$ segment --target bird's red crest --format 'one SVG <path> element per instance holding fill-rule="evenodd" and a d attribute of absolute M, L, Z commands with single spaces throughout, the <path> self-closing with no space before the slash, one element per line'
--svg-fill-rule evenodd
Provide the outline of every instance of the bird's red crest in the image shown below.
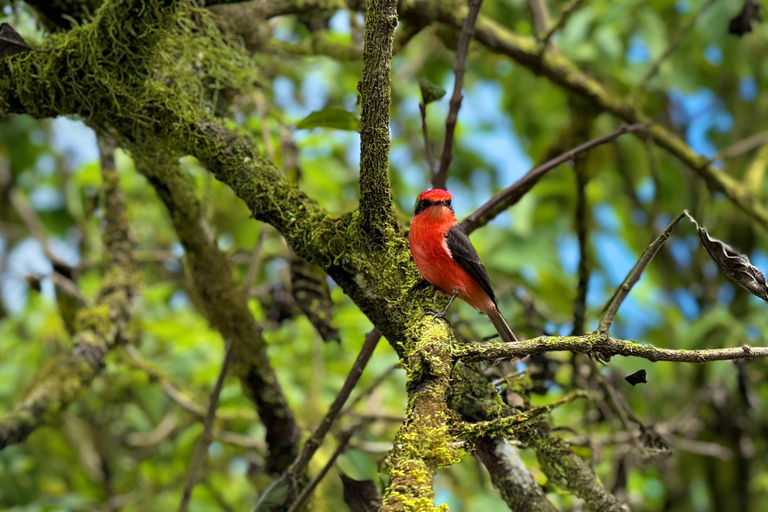
<path fill-rule="evenodd" d="M 452 195 L 447 190 L 439 189 L 433 189 L 424 192 L 418 197 L 418 201 L 427 200 L 435 202 L 443 201 L 447 201 L 452 199 Z"/>

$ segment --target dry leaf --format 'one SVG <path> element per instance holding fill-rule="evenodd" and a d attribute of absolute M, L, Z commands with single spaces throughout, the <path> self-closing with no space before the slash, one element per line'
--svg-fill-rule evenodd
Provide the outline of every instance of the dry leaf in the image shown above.
<path fill-rule="evenodd" d="M 5 57 L 20 53 L 33 51 L 33 48 L 29 46 L 26 42 L 16 31 L 12 26 L 6 23 L 2 23 L 0 26 L 0 57 Z"/>
<path fill-rule="evenodd" d="M 740 37 L 749 32 L 752 32 L 752 22 L 761 22 L 762 20 L 760 12 L 761 4 L 756 0 L 745 0 L 742 10 L 730 22 L 728 28 L 729 33 L 736 35 Z"/>
<path fill-rule="evenodd" d="M 344 501 L 349 507 L 352 512 L 378 512 L 382 506 L 382 502 L 375 484 L 372 480 L 359 481 L 351 478 L 341 473 L 340 475 L 343 485 L 344 493 L 343 497 Z"/>
<path fill-rule="evenodd" d="M 642 369 L 634 373 L 625 377 L 625 380 L 633 386 L 640 383 L 647 383 L 647 375 L 646 370 Z"/>
<path fill-rule="evenodd" d="M 696 226 L 700 240 L 720 270 L 730 279 L 754 295 L 768 302 L 768 287 L 763 273 L 751 263 L 748 257 L 740 253 L 730 246 L 719 240 L 710 236 L 705 228 L 701 227 L 692 216 L 686 212 L 689 218 Z"/>

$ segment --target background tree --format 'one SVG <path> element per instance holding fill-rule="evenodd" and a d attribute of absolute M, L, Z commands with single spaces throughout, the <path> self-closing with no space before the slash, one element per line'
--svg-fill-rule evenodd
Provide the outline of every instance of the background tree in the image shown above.
<path fill-rule="evenodd" d="M 685 220 L 682 211 L 766 269 L 764 193 L 768 151 L 764 122 L 766 33 L 756 2 L 638 1 L 350 1 L 32 0 L 4 4 L 0 38 L 0 288 L 0 507 L 15 510 L 244 510 L 314 509 L 398 510 L 568 510 L 765 510 L 768 506 L 765 334 L 768 322 L 761 296 L 767 297 L 763 275 Z M 431 183 L 446 186 L 493 279 L 500 306 L 522 342 L 511 346 L 490 339 L 492 324 L 463 303 L 454 305 L 446 322 L 431 319 L 448 297 L 420 282 L 404 237 L 415 197 Z"/>

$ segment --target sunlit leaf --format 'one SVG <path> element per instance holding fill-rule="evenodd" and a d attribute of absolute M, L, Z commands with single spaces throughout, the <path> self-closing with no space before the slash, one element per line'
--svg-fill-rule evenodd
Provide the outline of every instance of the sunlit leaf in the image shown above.
<path fill-rule="evenodd" d="M 438 85 L 426 79 L 422 78 L 419 81 L 419 86 L 421 91 L 423 102 L 426 105 L 434 101 L 440 100 L 446 93 L 445 89 Z"/>
<path fill-rule="evenodd" d="M 343 109 L 337 108 L 329 108 L 313 112 L 303 119 L 297 125 L 297 129 L 311 129 L 319 127 L 330 128 L 351 131 L 359 131 L 359 119 L 353 114 Z"/>

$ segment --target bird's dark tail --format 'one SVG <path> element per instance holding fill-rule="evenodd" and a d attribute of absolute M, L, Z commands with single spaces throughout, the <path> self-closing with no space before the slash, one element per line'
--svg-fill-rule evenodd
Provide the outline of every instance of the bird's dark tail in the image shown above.
<path fill-rule="evenodd" d="M 518 341 L 503 316 L 498 309 L 493 309 L 488 315 L 501 338 L 505 342 L 509 343 Z"/>

